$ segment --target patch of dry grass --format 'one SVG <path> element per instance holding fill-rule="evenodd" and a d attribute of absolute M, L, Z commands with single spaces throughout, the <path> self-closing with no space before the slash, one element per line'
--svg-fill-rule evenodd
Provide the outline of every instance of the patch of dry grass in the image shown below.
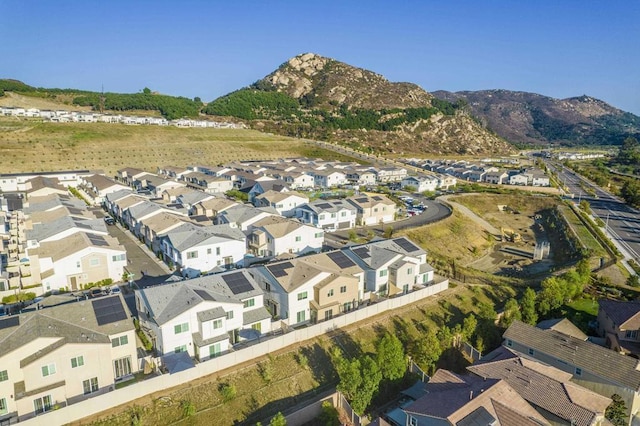
<path fill-rule="evenodd" d="M 248 130 L 234 129 L 209 129 L 148 126 L 133 126 L 103 123 L 48 123 L 34 120 L 1 117 L 0 125 L 0 173 L 32 172 L 81 169 L 103 170 L 109 175 L 114 175 L 117 170 L 124 167 L 135 167 L 154 172 L 162 165 L 186 166 L 196 164 L 213 165 L 242 160 L 261 160 L 303 156 L 309 153 L 329 159 L 336 158 L 336 154 L 325 150 L 310 147 L 300 140 Z"/>

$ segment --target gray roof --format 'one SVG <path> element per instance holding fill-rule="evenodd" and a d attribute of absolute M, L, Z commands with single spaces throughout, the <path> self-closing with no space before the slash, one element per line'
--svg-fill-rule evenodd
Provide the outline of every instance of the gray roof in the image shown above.
<path fill-rule="evenodd" d="M 41 241 L 61 233 L 69 229 L 78 228 L 84 232 L 107 235 L 108 233 L 106 226 L 103 220 L 97 219 L 84 219 L 76 217 L 64 216 L 50 222 L 35 224 L 32 230 L 27 230 L 26 235 L 28 240 L 32 240 Z"/>
<path fill-rule="evenodd" d="M 47 348 L 51 351 L 65 343 L 110 343 L 110 336 L 134 329 L 133 322 L 129 319 L 103 325 L 99 325 L 92 305 L 92 300 L 82 300 L 78 302 L 64 304 L 0 319 L 0 357 L 13 351 L 40 337 L 47 338 L 58 338 L 62 340 Z M 130 314 L 126 304 L 120 295 L 113 295 L 109 298 L 119 298 L 128 318 Z M 44 355 L 45 350 L 39 355 Z"/>
<path fill-rule="evenodd" d="M 233 223 L 240 224 L 245 222 L 263 213 L 267 213 L 279 216 L 278 211 L 271 207 L 256 208 L 252 206 L 246 205 L 238 205 L 230 208 L 220 213 L 220 216 L 223 216 L 228 223 Z"/>
<path fill-rule="evenodd" d="M 200 332 L 196 332 L 192 334 L 194 343 L 197 347 L 201 347 L 210 345 L 218 342 L 225 341 L 229 340 L 229 334 L 225 332 L 225 333 L 218 335 L 212 337 L 207 339 L 203 339 Z"/>
<path fill-rule="evenodd" d="M 568 363 L 612 383 L 638 391 L 640 387 L 640 372 L 637 368 L 638 360 L 597 345 L 590 342 L 577 339 L 554 330 L 543 330 L 526 324 L 516 320 L 505 332 L 503 337 L 519 343 L 551 357 Z"/>
<path fill-rule="evenodd" d="M 237 228 L 233 228 L 228 225 L 212 225 L 204 227 L 189 223 L 185 223 L 170 231 L 165 236 L 176 250 L 181 251 L 200 245 L 205 242 L 209 244 L 231 240 L 244 241 L 245 237 L 244 233 Z"/>
<path fill-rule="evenodd" d="M 122 189 L 108 194 L 104 197 L 110 202 L 114 202 L 127 196 L 133 194 L 133 191 L 129 189 Z"/>
<path fill-rule="evenodd" d="M 368 266 L 375 269 L 387 264 L 398 257 L 407 255 L 416 257 L 427 253 L 406 238 L 402 237 L 391 240 L 381 240 L 358 246 L 349 247 L 348 252 L 351 257 L 355 257 Z M 397 243 L 401 240 L 405 240 L 412 244 L 417 249 L 410 253 Z"/>
<path fill-rule="evenodd" d="M 201 191 L 194 190 L 180 195 L 178 198 L 181 204 L 186 205 L 193 205 L 204 200 L 213 197 L 209 194 L 205 193 Z"/>
<path fill-rule="evenodd" d="M 349 210 L 354 212 L 357 210 L 355 206 L 343 200 L 317 200 L 298 207 L 298 208 L 303 209 L 307 209 L 312 211 L 318 214 L 325 212 L 337 212 L 341 210 Z"/>
<path fill-rule="evenodd" d="M 598 415 L 603 415 L 606 408 L 612 400 L 568 381 L 557 380 L 556 377 L 562 377 L 564 373 L 551 367 L 544 367 L 545 374 L 529 366 L 535 367 L 536 362 L 525 360 L 511 353 L 511 357 L 489 362 L 481 362 L 466 368 L 482 378 L 503 379 L 519 394 L 530 403 L 543 409 L 577 426 L 590 426 Z M 496 350 L 510 353 L 507 349 L 503 347 Z"/>
<path fill-rule="evenodd" d="M 205 276 L 185 281 L 173 282 L 143 289 L 137 291 L 138 296 L 143 299 L 150 312 L 150 317 L 160 326 L 206 300 L 229 303 L 241 303 L 244 299 L 262 294 L 262 290 L 247 271 L 241 270 L 225 273 Z M 243 293 L 233 294 L 222 277 L 232 273 L 242 273 L 250 284 L 252 289 Z"/>
<path fill-rule="evenodd" d="M 264 306 L 248 311 L 243 312 L 243 325 L 247 325 L 255 323 L 266 319 L 271 318 L 271 315 L 266 308 Z"/>
<path fill-rule="evenodd" d="M 223 308 L 218 306 L 208 310 L 202 311 L 197 313 L 197 317 L 200 322 L 204 322 L 209 321 L 215 319 L 222 318 L 226 317 L 226 313 Z"/>
<path fill-rule="evenodd" d="M 156 211 L 161 210 L 163 207 L 153 202 L 149 201 L 143 201 L 142 203 L 136 204 L 128 208 L 128 214 L 130 217 L 138 219 Z"/>
<path fill-rule="evenodd" d="M 86 209 L 86 204 L 82 201 L 78 199 L 56 194 L 52 196 L 35 197 L 29 198 L 29 206 L 24 209 L 24 213 L 28 214 L 36 212 L 45 211 L 61 206 L 73 207 L 78 208 Z"/>

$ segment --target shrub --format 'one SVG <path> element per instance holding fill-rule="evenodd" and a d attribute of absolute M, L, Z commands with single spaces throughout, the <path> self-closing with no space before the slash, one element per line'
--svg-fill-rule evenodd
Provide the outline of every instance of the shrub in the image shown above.
<path fill-rule="evenodd" d="M 196 412 L 196 407 L 191 401 L 185 400 L 181 403 L 183 418 L 188 418 L 193 416 Z"/>
<path fill-rule="evenodd" d="M 235 386 L 233 384 L 225 383 L 224 383 L 219 386 L 219 391 L 222 397 L 224 402 L 227 402 L 232 400 L 236 397 L 237 393 Z"/>

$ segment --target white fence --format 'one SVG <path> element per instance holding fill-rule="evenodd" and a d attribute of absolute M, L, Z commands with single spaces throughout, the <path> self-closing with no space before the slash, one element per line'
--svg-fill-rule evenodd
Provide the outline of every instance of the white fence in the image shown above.
<path fill-rule="evenodd" d="M 448 280 L 443 280 L 427 287 L 398 297 L 383 300 L 371 305 L 357 310 L 311 326 L 294 330 L 286 334 L 270 337 L 244 348 L 198 364 L 193 368 L 172 374 L 167 374 L 150 379 L 85 400 L 22 422 L 26 425 L 39 425 L 45 422 L 49 424 L 64 424 L 74 421 L 102 412 L 107 408 L 130 403 L 136 399 L 150 394 L 168 389 L 260 357 L 288 346 L 308 340 L 351 324 L 415 302 L 448 289 Z"/>

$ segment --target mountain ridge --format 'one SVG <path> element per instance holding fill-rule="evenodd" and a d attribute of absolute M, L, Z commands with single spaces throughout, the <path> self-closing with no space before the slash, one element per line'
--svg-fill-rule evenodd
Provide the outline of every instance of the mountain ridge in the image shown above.
<path fill-rule="evenodd" d="M 640 118 L 631 113 L 620 110 L 601 100 L 587 95 L 558 99 L 535 93 L 520 91 L 511 91 L 503 89 L 451 92 L 445 91 L 434 91 L 433 95 L 440 99 L 454 102 L 462 100 L 466 102 L 471 113 L 480 120 L 483 125 L 513 143 L 524 145 L 545 145 L 549 144 L 570 145 L 618 145 L 629 136 L 639 137 L 640 133 Z"/>

